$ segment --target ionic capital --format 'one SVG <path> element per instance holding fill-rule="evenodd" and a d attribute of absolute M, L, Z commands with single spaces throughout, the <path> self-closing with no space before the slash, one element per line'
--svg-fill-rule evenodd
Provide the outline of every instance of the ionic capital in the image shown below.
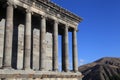
<path fill-rule="evenodd" d="M 17 5 L 14 4 L 14 0 L 8 0 L 7 2 L 7 6 L 11 6 L 12 7 L 17 8 Z"/>
<path fill-rule="evenodd" d="M 32 13 L 33 15 L 33 13 L 30 7 L 26 9 L 26 13 Z"/>
<path fill-rule="evenodd" d="M 15 3 L 11 0 L 8 0 L 7 3 L 8 6 L 13 6 L 14 4 Z"/>
<path fill-rule="evenodd" d="M 47 16 L 46 15 L 42 15 L 41 18 L 47 18 Z"/>
<path fill-rule="evenodd" d="M 53 22 L 58 24 L 60 22 L 57 20 L 53 20 L 55 21 Z"/>
<path fill-rule="evenodd" d="M 69 28 L 70 27 L 69 24 L 65 24 L 65 27 Z"/>
<path fill-rule="evenodd" d="M 72 28 L 74 29 L 72 30 L 77 32 L 79 30 L 76 28 Z"/>

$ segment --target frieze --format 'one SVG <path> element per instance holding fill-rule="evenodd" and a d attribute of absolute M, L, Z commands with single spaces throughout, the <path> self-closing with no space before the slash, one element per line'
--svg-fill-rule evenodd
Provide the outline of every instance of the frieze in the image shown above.
<path fill-rule="evenodd" d="M 45 12 L 47 12 L 45 13 L 56 17 L 62 20 L 73 24 L 76 25 L 75 23 L 79 23 L 82 19 L 75 15 L 69 11 L 68 11 L 65 9 L 60 7 L 54 3 L 52 2 L 46 2 L 46 0 L 35 0 L 37 1 L 29 0 L 19 0 L 22 2 L 28 5 L 36 8 Z"/>

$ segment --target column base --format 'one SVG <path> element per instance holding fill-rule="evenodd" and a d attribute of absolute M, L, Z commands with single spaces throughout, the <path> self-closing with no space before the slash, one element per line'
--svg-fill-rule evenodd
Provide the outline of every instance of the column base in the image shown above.
<path fill-rule="evenodd" d="M 30 68 L 24 68 L 24 70 L 32 71 L 32 69 Z"/>
<path fill-rule="evenodd" d="M 8 70 L 6 69 L 13 70 L 15 69 L 10 66 L 3 66 L 2 68 Z"/>
<path fill-rule="evenodd" d="M 73 70 L 73 72 L 77 72 L 76 73 L 80 71 L 76 70 Z"/>
<path fill-rule="evenodd" d="M 40 68 L 40 71 L 45 71 L 45 69 L 44 68 Z"/>
<path fill-rule="evenodd" d="M 58 69 L 53 69 L 53 71 L 58 72 Z"/>
<path fill-rule="evenodd" d="M 64 70 L 61 72 L 71 72 L 68 70 Z"/>

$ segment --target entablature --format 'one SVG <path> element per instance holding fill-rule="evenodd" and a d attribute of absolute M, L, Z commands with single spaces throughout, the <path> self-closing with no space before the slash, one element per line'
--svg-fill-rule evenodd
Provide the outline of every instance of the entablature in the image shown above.
<path fill-rule="evenodd" d="M 78 26 L 78 23 L 82 21 L 82 18 L 79 17 L 75 15 L 69 11 L 63 8 L 62 8 L 49 0 L 9 0 L 7 1 L 11 1 L 15 4 L 14 5 L 22 6 L 21 7 L 25 8 L 29 7 L 32 8 L 33 12 L 35 12 L 36 14 L 36 12 L 41 14 L 42 12 L 44 15 L 48 15 L 47 16 L 56 18 L 60 21 L 70 24 L 70 26 L 74 28 L 74 27 Z"/>

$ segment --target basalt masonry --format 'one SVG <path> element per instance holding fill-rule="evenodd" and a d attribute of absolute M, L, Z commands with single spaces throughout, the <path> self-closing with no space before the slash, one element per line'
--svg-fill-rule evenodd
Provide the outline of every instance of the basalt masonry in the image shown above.
<path fill-rule="evenodd" d="M 78 23 L 82 21 L 83 20 L 79 17 L 70 12 L 63 8 L 62 8 L 49 0 L 0 0 L 0 80 L 52 80 L 82 80 L 82 75 L 78 70 L 77 40 L 77 36 L 76 33 L 78 29 Z M 68 32 L 72 32 L 72 56 L 73 70 L 69 70 L 69 49 L 68 44 L 69 46 L 68 37 L 69 39 Z M 62 54 L 61 55 L 62 59 L 61 61 L 62 65 L 61 67 L 62 71 L 59 71 L 58 57 L 58 48 L 59 50 L 58 43 L 58 35 L 62 36 L 61 37 L 61 41 L 62 45 L 61 49 Z"/>

